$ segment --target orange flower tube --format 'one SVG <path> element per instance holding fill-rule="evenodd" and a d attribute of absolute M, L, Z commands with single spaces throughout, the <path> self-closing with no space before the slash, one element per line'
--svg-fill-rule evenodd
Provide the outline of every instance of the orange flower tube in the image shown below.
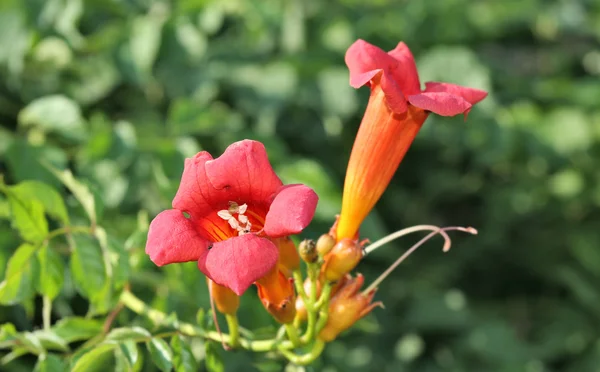
<path fill-rule="evenodd" d="M 341 214 L 337 223 L 336 238 L 338 242 L 345 238 L 356 239 L 360 225 L 382 195 L 411 144 L 427 117 L 432 112 L 442 116 L 454 116 L 462 113 L 466 117 L 472 106 L 486 97 L 488 92 L 447 83 L 428 82 L 422 91 L 415 62 L 411 52 L 405 44 L 400 42 L 395 49 L 387 53 L 377 47 L 359 39 L 347 51 L 345 60 L 350 72 L 350 85 L 356 88 L 366 85 L 371 88 L 371 95 L 352 150 L 345 179 Z"/>

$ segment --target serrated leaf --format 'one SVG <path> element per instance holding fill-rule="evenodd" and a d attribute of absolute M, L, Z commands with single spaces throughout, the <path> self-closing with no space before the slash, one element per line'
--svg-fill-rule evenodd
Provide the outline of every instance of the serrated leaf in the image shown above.
<path fill-rule="evenodd" d="M 58 321 L 52 329 L 56 335 L 57 335 L 68 343 L 76 341 L 86 340 L 100 334 L 103 330 L 103 323 L 99 320 L 76 317 L 68 318 Z"/>
<path fill-rule="evenodd" d="M 63 372 L 68 370 L 68 366 L 59 356 L 52 354 L 44 354 L 40 355 L 36 364 L 33 372 Z"/>
<path fill-rule="evenodd" d="M 67 170 L 62 171 L 55 168 L 48 164 L 44 165 L 69 189 L 80 203 L 88 216 L 92 225 L 95 225 L 97 220 L 96 209 L 94 194 L 91 192 L 89 187 L 75 179 L 71 171 Z"/>
<path fill-rule="evenodd" d="M 74 101 L 62 95 L 51 95 L 36 99 L 30 103 L 19 113 L 18 117 L 19 125 L 23 127 L 34 127 L 48 133 L 55 133 L 66 139 L 71 140 L 80 141 L 85 137 L 86 133 L 85 121 L 82 115 L 79 105 Z"/>
<path fill-rule="evenodd" d="M 48 245 L 44 245 L 38 252 L 38 258 L 40 266 L 40 274 L 38 284 L 38 289 L 39 293 L 52 299 L 53 299 L 60 293 L 64 280 L 64 265 L 62 257 L 57 253 L 51 249 Z"/>
<path fill-rule="evenodd" d="M 137 341 L 142 341 L 146 340 L 151 337 L 151 333 L 145 329 L 140 327 L 125 327 L 121 328 L 115 328 L 108 334 L 106 338 L 107 340 L 120 341 L 132 340 Z"/>
<path fill-rule="evenodd" d="M 107 282 L 107 278 L 101 249 L 98 243 L 95 239 L 85 236 L 73 236 L 74 246 L 72 247 L 73 251 L 71 256 L 70 267 L 74 281 L 80 293 L 90 300 L 96 298 L 101 295 Z"/>
<path fill-rule="evenodd" d="M 224 372 L 225 368 L 223 361 L 220 356 L 218 352 L 218 348 L 214 342 L 206 342 L 205 347 L 205 363 L 206 369 L 210 372 Z"/>
<path fill-rule="evenodd" d="M 103 343 L 95 346 L 95 347 L 81 355 L 79 357 L 75 362 L 72 367 L 71 372 L 88 372 L 97 369 L 102 363 L 105 359 L 103 358 L 109 357 L 113 350 L 117 347 L 117 343 Z"/>
<path fill-rule="evenodd" d="M 173 365 L 176 372 L 194 372 L 199 370 L 198 364 L 192 352 L 188 341 L 180 335 L 176 335 L 172 337 L 172 338 L 170 343 L 173 351 Z"/>
<path fill-rule="evenodd" d="M 28 180 L 13 186 L 9 186 L 8 189 L 21 200 L 37 200 L 42 204 L 46 213 L 52 217 L 57 219 L 65 225 L 69 225 L 69 218 L 65 204 L 60 194 L 51 186 L 43 182 Z"/>
<path fill-rule="evenodd" d="M 24 240 L 34 243 L 40 243 L 47 237 L 48 231 L 48 224 L 44 214 L 44 208 L 42 203 L 33 199 L 27 199 L 10 191 L 10 189 L 5 187 L 4 190 L 6 192 L 11 210 L 11 216 L 12 226 L 17 229 Z"/>
<path fill-rule="evenodd" d="M 146 345 L 150 354 L 151 358 L 156 366 L 162 371 L 171 371 L 173 364 L 173 355 L 171 350 L 169 346 L 163 339 L 157 338 L 152 338 Z"/>
<path fill-rule="evenodd" d="M 0 284 L 0 303 L 5 305 L 16 304 L 32 297 L 35 293 L 35 288 L 39 271 L 39 265 L 35 253 L 36 247 L 28 243 L 24 243 L 17 249 L 8 262 L 5 278 Z"/>

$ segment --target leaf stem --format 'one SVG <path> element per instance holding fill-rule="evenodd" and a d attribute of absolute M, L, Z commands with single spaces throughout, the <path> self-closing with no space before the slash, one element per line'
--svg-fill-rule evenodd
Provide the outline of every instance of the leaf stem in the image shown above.
<path fill-rule="evenodd" d="M 92 234 L 93 230 L 93 228 L 89 226 L 66 226 L 59 228 L 52 231 L 48 233 L 47 237 L 46 235 L 46 240 L 49 240 L 61 235 L 69 234 L 74 233 L 83 233 Z"/>
<path fill-rule="evenodd" d="M 300 340 L 297 329 L 290 323 L 284 325 L 289 339 L 294 347 L 299 347 L 300 345 Z"/>

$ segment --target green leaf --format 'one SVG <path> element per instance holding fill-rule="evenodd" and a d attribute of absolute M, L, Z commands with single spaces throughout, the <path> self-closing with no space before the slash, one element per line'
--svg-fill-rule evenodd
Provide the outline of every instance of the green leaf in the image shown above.
<path fill-rule="evenodd" d="M 81 355 L 79 357 L 75 362 L 72 367 L 71 372 L 89 372 L 93 370 L 98 370 L 102 364 L 106 361 L 105 357 L 106 358 L 111 356 L 111 352 L 117 347 L 117 343 L 103 343 L 95 346 L 95 347 Z"/>
<path fill-rule="evenodd" d="M 220 356 L 218 352 L 218 348 L 216 343 L 212 342 L 205 342 L 205 363 L 206 369 L 210 372 L 224 372 L 225 368 L 223 361 Z"/>
<path fill-rule="evenodd" d="M 126 366 L 125 370 L 130 371 L 134 371 L 139 364 L 140 366 L 141 359 L 139 351 L 136 342 L 131 340 L 127 340 L 119 343 L 119 349 L 114 352 L 124 357 Z"/>
<path fill-rule="evenodd" d="M 64 280 L 64 265 L 62 257 L 47 245 L 44 245 L 38 252 L 38 258 L 40 266 L 40 274 L 38 284 L 38 289 L 39 293 L 52 299 L 53 299 L 60 293 Z"/>
<path fill-rule="evenodd" d="M 8 187 L 0 186 L 7 195 L 11 209 L 12 223 L 13 227 L 17 229 L 24 240 L 34 243 L 40 243 L 45 239 L 48 233 L 48 224 L 44 214 L 44 207 L 42 203 L 37 200 L 24 197 L 13 192 Z"/>
<path fill-rule="evenodd" d="M 39 265 L 35 255 L 36 247 L 27 243 L 23 243 L 16 251 L 9 260 L 5 278 L 0 284 L 0 304 L 9 305 L 19 303 L 34 296 L 36 283 L 39 271 Z"/>
<path fill-rule="evenodd" d="M 100 334 L 103 330 L 103 323 L 99 320 L 77 317 L 72 317 L 59 320 L 52 328 L 55 334 L 68 343 L 76 341 L 86 340 Z"/>
<path fill-rule="evenodd" d="M 41 354 L 45 352 L 45 348 L 43 347 L 41 341 L 33 333 L 29 332 L 24 332 L 16 335 L 16 337 L 21 345 L 25 347 L 31 352 L 37 354 Z"/>
<path fill-rule="evenodd" d="M 108 334 L 106 338 L 107 340 L 120 341 L 132 340 L 137 341 L 144 341 L 151 337 L 151 333 L 145 329 L 140 327 L 124 327 L 122 328 L 115 328 Z"/>
<path fill-rule="evenodd" d="M 16 338 L 17 333 L 16 329 L 14 325 L 10 323 L 5 323 L 0 326 L 0 348 L 3 348 L 12 343 Z"/>
<path fill-rule="evenodd" d="M 172 337 L 170 344 L 173 350 L 173 362 L 174 368 L 176 372 L 194 372 L 199 370 L 199 367 L 195 358 L 192 352 L 188 341 L 180 335 L 176 335 Z"/>
<path fill-rule="evenodd" d="M 48 164 L 44 165 L 70 190 L 78 201 L 80 202 L 84 210 L 90 219 L 92 225 L 95 225 L 97 220 L 96 209 L 94 194 L 91 192 L 89 187 L 75 179 L 71 171 L 67 170 L 61 171 Z"/>
<path fill-rule="evenodd" d="M 78 235 L 73 237 L 74 243 L 70 264 L 71 270 L 75 284 L 81 294 L 90 299 L 98 298 L 104 289 L 107 282 L 107 277 L 101 249 L 96 239 L 85 236 Z"/>
<path fill-rule="evenodd" d="M 32 333 L 40 342 L 43 347 L 48 350 L 70 351 L 67 342 L 53 331 L 49 330 L 37 330 Z"/>
<path fill-rule="evenodd" d="M 146 345 L 150 354 L 151 358 L 156 366 L 162 371 L 170 371 L 173 366 L 173 355 L 171 350 L 169 346 L 163 339 L 157 338 L 152 338 L 151 341 L 147 342 Z"/>
<path fill-rule="evenodd" d="M 50 164 L 58 169 L 64 169 L 67 165 L 68 160 L 65 151 L 57 147 L 46 145 L 34 145 L 21 138 L 17 138 L 8 149 L 6 153 L 6 160 L 12 179 L 16 182 L 35 179 L 54 186 L 60 186 L 59 182 L 49 169 L 42 164 Z"/>
<path fill-rule="evenodd" d="M 55 133 L 68 140 L 76 141 L 80 141 L 84 139 L 86 135 L 86 129 L 85 122 L 78 104 L 72 100 L 62 95 L 51 95 L 36 99 L 29 104 L 20 112 L 18 117 L 19 125 L 26 128 L 35 128 L 47 133 Z"/>
<path fill-rule="evenodd" d="M 63 372 L 68 370 L 68 366 L 59 356 L 52 354 L 44 354 L 40 355 L 36 364 L 33 372 Z"/>
<path fill-rule="evenodd" d="M 26 200 L 31 199 L 39 201 L 43 206 L 46 213 L 52 217 L 57 219 L 65 225 L 69 225 L 69 219 L 66 207 L 60 194 L 51 186 L 43 182 L 29 180 L 31 181 L 24 181 L 14 186 L 7 187 L 9 190 L 21 200 Z"/>

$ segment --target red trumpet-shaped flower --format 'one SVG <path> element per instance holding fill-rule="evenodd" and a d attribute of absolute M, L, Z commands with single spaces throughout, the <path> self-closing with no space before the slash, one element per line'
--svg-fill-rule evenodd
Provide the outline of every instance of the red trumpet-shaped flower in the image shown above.
<path fill-rule="evenodd" d="M 481 90 L 445 83 L 427 82 L 422 90 L 414 59 L 408 47 L 401 41 L 394 50 L 387 53 L 377 47 L 359 39 L 347 51 L 345 60 L 350 72 L 350 85 L 356 89 L 367 84 L 371 89 L 371 95 L 351 153 L 344 186 L 342 209 L 338 222 L 336 233 L 338 241 L 344 238 L 355 238 L 360 225 L 383 193 L 416 135 L 430 112 L 444 116 L 467 115 L 473 105 L 485 98 L 487 93 Z"/>
<path fill-rule="evenodd" d="M 221 156 L 215 159 L 207 152 L 200 152 L 195 157 L 186 159 L 180 186 L 172 203 L 173 209 L 161 212 L 152 222 L 149 229 L 146 252 L 154 263 L 160 266 L 177 262 L 198 261 L 198 267 L 208 278 L 240 295 L 253 283 L 264 276 L 277 265 L 279 255 L 278 248 L 270 239 L 299 233 L 309 224 L 314 214 L 318 198 L 311 188 L 300 184 L 284 186 L 271 167 L 264 146 L 257 141 L 243 140 L 230 145 Z"/>

